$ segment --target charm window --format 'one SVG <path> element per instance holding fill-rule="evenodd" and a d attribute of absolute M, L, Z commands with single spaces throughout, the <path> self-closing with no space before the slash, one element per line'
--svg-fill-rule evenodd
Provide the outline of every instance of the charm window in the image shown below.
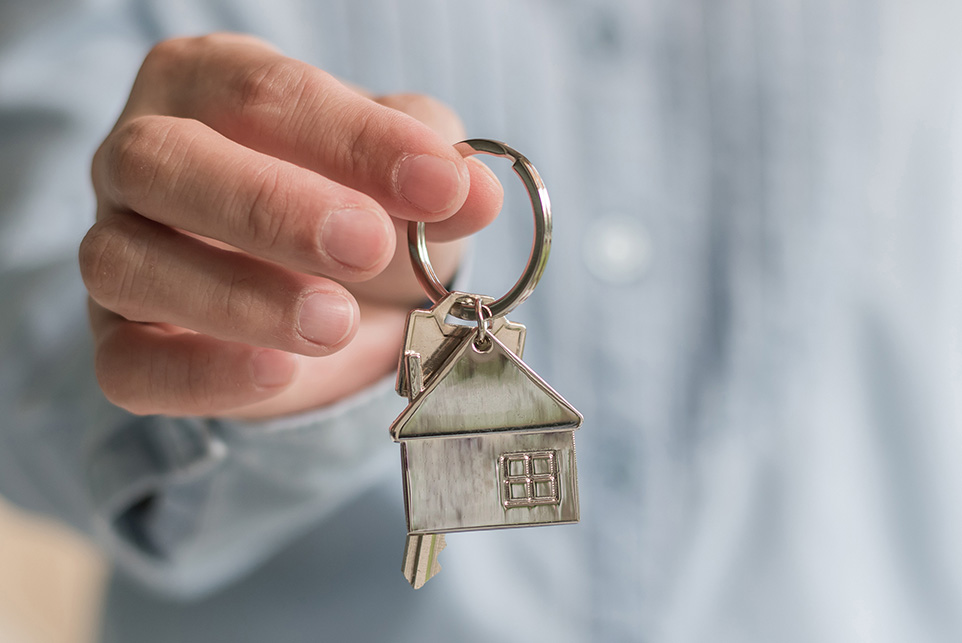
<path fill-rule="evenodd" d="M 505 508 L 526 507 L 559 504 L 561 500 L 556 450 L 521 452 L 503 454 L 499 459 L 498 467 L 501 484 L 502 502 Z"/>

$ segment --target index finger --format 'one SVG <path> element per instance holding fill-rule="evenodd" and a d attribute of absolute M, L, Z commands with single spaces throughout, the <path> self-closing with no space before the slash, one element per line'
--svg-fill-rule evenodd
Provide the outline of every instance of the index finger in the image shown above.
<path fill-rule="evenodd" d="M 312 170 L 374 198 L 392 215 L 407 220 L 440 221 L 456 213 L 467 200 L 471 177 L 467 163 L 440 135 L 419 121 L 358 94 L 327 73 L 308 64 L 284 56 L 261 42 L 246 37 L 218 35 L 170 41 L 157 46 L 146 59 L 126 115 L 162 110 L 169 115 L 197 119 L 240 144 Z M 489 207 L 483 202 L 474 207 Z"/>

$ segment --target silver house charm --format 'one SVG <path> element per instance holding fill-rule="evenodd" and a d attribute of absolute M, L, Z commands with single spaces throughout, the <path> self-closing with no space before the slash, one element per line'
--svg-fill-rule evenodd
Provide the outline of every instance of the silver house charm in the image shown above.
<path fill-rule="evenodd" d="M 403 565 L 404 575 L 416 589 L 440 570 L 436 556 L 445 545 L 443 533 L 459 531 L 573 523 L 579 521 L 579 509 L 574 432 L 582 423 L 582 415 L 521 360 L 526 328 L 503 317 L 531 293 L 544 270 L 550 245 L 551 218 L 547 194 L 537 173 L 525 157 L 500 143 L 477 139 L 457 144 L 464 156 L 479 152 L 510 158 L 528 190 L 535 213 L 535 240 L 525 272 L 510 292 L 500 299 L 448 291 L 439 282 L 428 259 L 423 224 L 410 224 L 408 238 L 415 272 L 435 305 L 430 311 L 416 310 L 409 315 L 398 374 L 398 391 L 411 402 L 391 426 L 391 437 L 401 444 L 402 475 L 408 533 Z M 453 317 L 463 323 L 450 323 Z"/>
<path fill-rule="evenodd" d="M 582 423 L 580 414 L 498 340 L 489 336 L 486 345 L 479 349 L 473 335 L 466 338 L 422 392 L 412 402 L 392 426 L 392 438 L 402 443 L 402 470 L 409 533 L 431 533 L 518 526 L 578 522 L 579 513 L 573 431 Z"/>

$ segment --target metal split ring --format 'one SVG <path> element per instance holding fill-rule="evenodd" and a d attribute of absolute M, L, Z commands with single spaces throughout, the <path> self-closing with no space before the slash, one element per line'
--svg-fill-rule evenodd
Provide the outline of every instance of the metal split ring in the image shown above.
<path fill-rule="evenodd" d="M 531 162 L 511 147 L 496 141 L 485 139 L 469 139 L 456 144 L 455 148 L 465 157 L 480 153 L 513 160 L 512 168 L 524 183 L 533 208 L 535 231 L 531 252 L 523 274 L 511 289 L 503 296 L 487 305 L 490 311 L 491 318 L 501 317 L 515 308 L 533 292 L 545 269 L 551 245 L 551 217 L 549 196 L 541 178 Z M 448 295 L 448 291 L 438 278 L 431 264 L 428 254 L 424 223 L 411 221 L 408 227 L 408 245 L 415 274 L 419 282 L 434 303 L 438 303 Z M 459 306 L 458 310 L 452 309 L 451 313 L 467 321 L 477 321 L 475 308 L 470 306 Z"/>

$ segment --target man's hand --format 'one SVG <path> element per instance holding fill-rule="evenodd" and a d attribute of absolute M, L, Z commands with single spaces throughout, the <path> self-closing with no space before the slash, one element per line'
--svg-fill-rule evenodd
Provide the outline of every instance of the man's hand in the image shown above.
<path fill-rule="evenodd" d="M 395 367 L 406 310 L 425 297 L 413 278 L 405 245 L 396 241 L 410 220 L 426 221 L 432 241 L 452 241 L 484 227 L 500 210 L 502 191 L 495 177 L 474 159 L 462 159 L 450 144 L 463 137 L 459 121 L 447 108 L 428 98 L 406 95 L 373 100 L 315 68 L 283 56 L 259 40 L 234 34 L 162 42 L 146 58 L 123 114 L 94 157 L 92 175 L 98 201 L 97 219 L 80 246 L 80 267 L 90 295 L 98 381 L 110 400 L 136 413 L 260 417 L 297 412 L 335 401 L 381 378 Z M 442 278 L 452 276 L 460 253 L 456 242 L 432 247 L 432 261 Z"/>

